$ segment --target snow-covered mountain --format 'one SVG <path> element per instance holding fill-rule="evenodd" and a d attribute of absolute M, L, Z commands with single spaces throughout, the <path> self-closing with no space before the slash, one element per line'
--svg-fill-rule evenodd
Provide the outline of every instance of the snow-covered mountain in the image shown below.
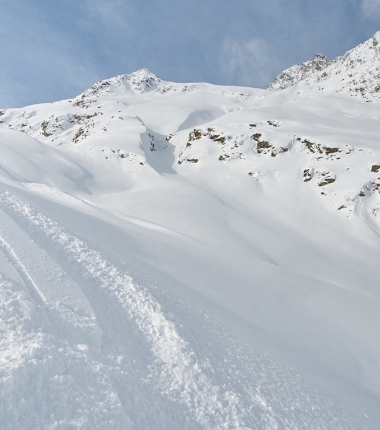
<path fill-rule="evenodd" d="M 0 219 L 1 377 L 0 423 L 2 428 L 251 429 L 376 429 L 380 420 L 380 341 L 379 240 L 380 228 L 380 106 L 378 98 L 379 32 L 370 40 L 331 62 L 321 55 L 311 61 L 287 70 L 266 90 L 196 83 L 182 84 L 163 81 L 146 69 L 101 81 L 73 99 L 0 111 Z"/>
<path fill-rule="evenodd" d="M 380 30 L 370 39 L 349 51 L 342 56 L 330 61 L 324 55 L 317 54 L 313 60 L 305 62 L 301 65 L 295 65 L 284 71 L 276 77 L 275 81 L 268 86 L 268 89 L 275 90 L 279 90 L 294 86 L 310 85 L 316 87 L 321 91 L 327 90 L 347 93 L 353 96 L 361 97 L 368 101 L 379 100 L 380 96 L 380 70 L 379 66 L 380 56 Z"/>

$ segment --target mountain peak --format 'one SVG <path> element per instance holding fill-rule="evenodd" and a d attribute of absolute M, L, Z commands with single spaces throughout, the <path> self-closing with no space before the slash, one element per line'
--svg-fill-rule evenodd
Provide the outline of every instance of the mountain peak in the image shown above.
<path fill-rule="evenodd" d="M 157 75 L 156 75 L 148 69 L 146 68 L 141 68 L 127 75 L 123 75 L 126 76 L 127 76 L 131 79 L 144 79 L 147 77 L 153 77 L 156 79 L 158 79 Z"/>
<path fill-rule="evenodd" d="M 152 91 L 157 89 L 159 84 L 163 82 L 156 76 L 156 75 L 145 68 L 142 68 L 128 75 L 122 75 L 122 80 L 128 82 L 131 88 L 134 92 L 141 93 Z"/>
<path fill-rule="evenodd" d="M 379 31 L 375 33 L 372 39 L 373 39 L 373 46 L 375 47 L 379 45 L 380 43 L 380 31 Z"/>
<path fill-rule="evenodd" d="M 302 81 L 309 76 L 317 72 L 324 70 L 331 62 L 327 57 L 321 54 L 316 54 L 312 60 L 305 62 L 300 65 L 295 65 L 285 70 L 276 77 L 274 82 L 268 85 L 268 89 L 275 90 L 281 90 L 293 86 Z"/>
<path fill-rule="evenodd" d="M 285 70 L 276 77 L 274 82 L 268 85 L 268 89 L 273 90 L 282 90 L 294 86 L 304 86 L 316 84 L 322 92 L 327 86 L 327 81 L 330 88 L 335 91 L 348 93 L 353 96 L 362 97 L 367 100 L 379 100 L 380 96 L 380 31 L 378 31 L 367 41 L 348 51 L 342 56 L 330 61 L 324 55 L 318 54 L 310 61 L 305 62 L 301 65 L 295 65 Z"/>
<path fill-rule="evenodd" d="M 105 96 L 110 93 L 114 94 L 117 93 L 123 93 L 127 92 L 140 94 L 152 91 L 156 91 L 165 86 L 166 83 L 160 79 L 146 68 L 142 68 L 130 74 L 126 74 L 118 75 L 112 78 L 96 82 L 93 86 L 86 90 L 75 98 L 72 103 L 76 106 L 86 108 L 93 103 L 96 103 L 99 96 Z"/>

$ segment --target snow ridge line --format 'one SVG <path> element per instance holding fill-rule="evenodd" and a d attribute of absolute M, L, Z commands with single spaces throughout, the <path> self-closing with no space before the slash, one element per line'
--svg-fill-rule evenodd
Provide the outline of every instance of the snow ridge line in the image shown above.
<path fill-rule="evenodd" d="M 244 418 L 248 416 L 248 412 L 241 404 L 238 394 L 214 384 L 201 368 L 206 366 L 198 361 L 194 352 L 188 342 L 181 338 L 177 331 L 174 323 L 166 318 L 160 305 L 146 289 L 135 284 L 131 277 L 103 258 L 100 253 L 89 248 L 86 243 L 67 232 L 54 221 L 39 212 L 28 204 L 17 197 L 6 192 L 0 195 L 0 202 L 30 228 L 36 228 L 55 244 L 61 247 L 69 261 L 76 265 L 82 270 L 83 277 L 96 279 L 107 293 L 117 298 L 129 316 L 133 320 L 149 342 L 152 351 L 159 361 L 155 363 L 152 376 L 157 376 L 158 387 L 171 399 L 186 405 L 200 424 L 206 428 L 245 429 Z"/>

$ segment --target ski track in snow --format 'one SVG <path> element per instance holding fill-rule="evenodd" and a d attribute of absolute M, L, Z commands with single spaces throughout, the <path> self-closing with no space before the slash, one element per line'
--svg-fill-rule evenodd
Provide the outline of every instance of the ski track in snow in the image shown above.
<path fill-rule="evenodd" d="M 345 414 L 315 392 L 292 373 L 279 368 L 269 357 L 262 354 L 241 353 L 240 368 L 236 369 L 236 359 L 225 349 L 226 341 L 216 329 L 209 335 L 212 342 L 216 339 L 214 352 L 210 351 L 211 360 L 205 357 L 180 333 L 185 332 L 146 287 L 138 284 L 122 269 L 103 258 L 101 254 L 17 197 L 6 192 L 0 195 L 0 202 L 5 212 L 0 211 L 0 219 L 7 223 L 8 238 L 3 223 L 0 229 L 0 249 L 18 272 L 30 293 L 25 291 L 12 280 L 2 276 L 0 280 L 0 291 L 3 314 L 1 327 L 7 335 L 1 342 L 2 359 L 0 368 L 4 393 L 13 393 L 12 388 L 15 380 L 21 385 L 23 375 L 27 376 L 23 388 L 16 391 L 20 397 L 29 398 L 28 385 L 36 385 L 30 378 L 48 378 L 37 386 L 44 387 L 32 402 L 46 402 L 48 394 L 59 404 L 65 404 L 64 410 L 53 409 L 62 420 L 52 419 L 47 410 L 33 416 L 33 425 L 42 428 L 145 428 L 264 429 L 357 429 Z M 17 233 L 27 236 L 21 242 L 38 257 L 48 260 L 50 277 L 66 279 L 59 291 L 51 294 L 45 273 L 40 275 L 22 246 L 17 244 Z M 11 423 L 2 427 L 12 429 L 12 422 L 22 424 L 22 408 L 31 408 L 20 400 L 21 410 L 0 410 L 0 421 Z M 70 292 L 75 292 L 81 312 L 71 306 L 70 311 L 62 311 L 63 304 L 67 310 Z M 62 400 L 63 395 L 71 396 L 71 404 L 77 405 L 78 410 L 66 411 L 70 402 Z M 66 360 L 70 363 L 66 376 L 59 377 L 56 368 L 61 370 L 68 366 Z M 78 339 L 75 334 L 78 328 L 83 331 L 83 340 Z M 60 339 L 53 333 L 58 321 L 59 327 Z M 239 346 L 228 340 L 229 349 Z M 28 354 L 36 357 L 25 364 Z M 17 311 L 11 304 L 17 302 Z M 9 404 L 18 404 L 15 398 Z M 33 348 L 39 353 L 29 353 Z M 30 330 L 30 324 L 34 324 L 34 330 Z M 100 343 L 100 332 L 104 338 Z M 167 416 L 170 409 L 172 417 Z"/>
<path fill-rule="evenodd" d="M 139 288 L 128 275 L 119 271 L 116 267 L 104 260 L 99 253 L 88 248 L 84 242 L 68 234 L 56 223 L 39 214 L 32 218 L 31 213 L 26 206 L 26 212 L 34 223 L 38 223 L 43 231 L 55 242 L 60 244 L 65 250 L 66 254 L 81 265 L 84 277 L 92 276 L 101 282 L 102 286 L 110 294 L 117 297 L 127 313 L 133 319 L 149 341 L 153 352 L 159 361 L 159 369 L 152 369 L 152 373 L 157 373 L 156 377 L 161 389 L 173 399 L 178 398 L 180 402 L 186 404 L 194 415 L 199 423 L 206 427 L 231 428 L 245 428 L 241 418 L 243 413 L 238 394 L 228 391 L 224 391 L 219 387 L 213 384 L 201 369 L 201 364 L 197 362 L 195 355 L 188 344 L 179 336 L 173 323 L 165 318 L 158 303 L 143 288 Z"/>
<path fill-rule="evenodd" d="M 84 330 L 86 339 L 91 335 L 94 343 L 98 343 L 95 313 L 81 290 L 53 259 L 33 241 L 29 237 L 9 216 L 0 209 L 0 248 L 16 269 L 32 295 L 39 303 L 45 305 L 49 310 L 51 317 L 73 325 L 79 330 Z M 22 262 L 26 262 L 27 266 Z"/>

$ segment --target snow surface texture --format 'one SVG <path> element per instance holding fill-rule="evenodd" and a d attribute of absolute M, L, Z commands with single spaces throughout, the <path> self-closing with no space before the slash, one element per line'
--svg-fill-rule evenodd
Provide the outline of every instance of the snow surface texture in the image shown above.
<path fill-rule="evenodd" d="M 341 57 L 350 62 L 354 54 L 363 60 L 350 64 L 350 73 L 368 76 L 363 97 L 351 97 L 353 86 L 332 72 L 340 60 L 330 61 L 321 56 L 297 69 L 282 91 L 164 82 L 146 69 L 99 82 L 73 100 L 0 111 L 0 285 L 1 304 L 0 373 L 1 383 L 0 428 L 176 429 L 377 429 L 380 421 L 380 323 L 379 288 L 380 158 L 379 135 L 380 107 L 376 97 L 374 71 L 379 66 L 377 35 Z M 330 72 L 329 90 L 318 88 L 321 70 Z"/>

